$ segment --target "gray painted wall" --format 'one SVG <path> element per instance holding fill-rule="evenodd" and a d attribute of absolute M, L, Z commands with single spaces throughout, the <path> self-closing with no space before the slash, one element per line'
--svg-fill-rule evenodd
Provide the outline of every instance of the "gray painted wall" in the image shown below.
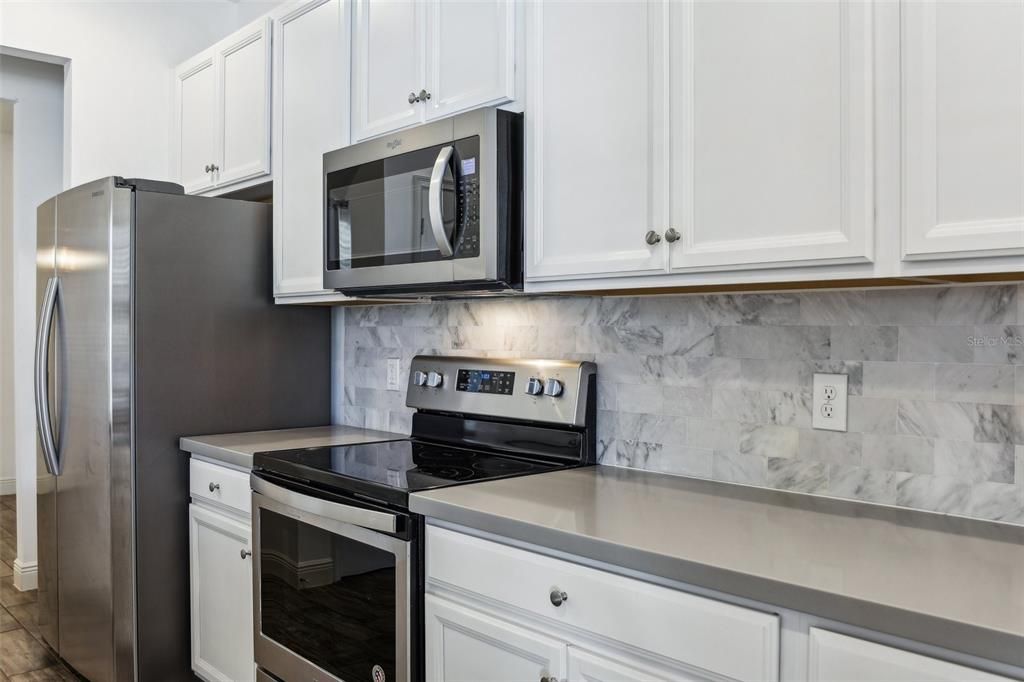
<path fill-rule="evenodd" d="M 585 358 L 599 363 L 599 452 L 602 463 L 925 509 L 1024 524 L 1024 285 L 837 292 L 611 298 L 522 298 L 337 309 L 336 351 L 343 350 L 333 413 L 342 423 L 406 432 L 412 412 L 404 406 L 404 391 L 386 391 L 385 359 L 399 357 L 405 373 L 415 353 Z M 849 374 L 849 433 L 811 430 L 811 374 L 820 371 Z"/>

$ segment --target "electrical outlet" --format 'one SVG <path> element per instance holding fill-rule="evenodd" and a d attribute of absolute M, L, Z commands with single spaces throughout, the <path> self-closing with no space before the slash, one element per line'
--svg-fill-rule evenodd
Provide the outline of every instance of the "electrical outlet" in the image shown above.
<path fill-rule="evenodd" d="M 387 390 L 394 390 L 396 391 L 401 389 L 400 374 L 400 358 L 387 358 L 387 375 L 386 380 Z"/>
<path fill-rule="evenodd" d="M 847 432 L 847 414 L 848 376 L 840 374 L 828 374 L 814 373 L 813 378 L 812 427 L 818 429 Z"/>

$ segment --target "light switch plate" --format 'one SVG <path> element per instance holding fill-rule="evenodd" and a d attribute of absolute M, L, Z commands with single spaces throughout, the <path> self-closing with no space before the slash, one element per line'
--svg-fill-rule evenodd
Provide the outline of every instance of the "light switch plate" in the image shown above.
<path fill-rule="evenodd" d="M 400 374 L 400 358 L 387 358 L 387 375 L 386 380 L 387 390 L 394 390 L 396 391 L 401 389 Z"/>
<path fill-rule="evenodd" d="M 816 429 L 847 432 L 848 376 L 843 374 L 832 374 L 814 373 L 813 378 L 812 427 Z"/>

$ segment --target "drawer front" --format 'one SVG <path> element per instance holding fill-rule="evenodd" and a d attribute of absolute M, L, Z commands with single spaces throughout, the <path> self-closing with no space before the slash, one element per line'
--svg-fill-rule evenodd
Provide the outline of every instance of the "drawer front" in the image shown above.
<path fill-rule="evenodd" d="M 778 616 L 705 598 L 432 526 L 427 528 L 426 569 L 428 584 L 452 586 L 527 611 L 559 623 L 612 639 L 718 675 L 744 680 L 777 680 L 779 667 L 779 621 Z M 555 607 L 551 592 L 565 593 L 565 600 Z"/>
<path fill-rule="evenodd" d="M 249 476 L 245 473 L 192 458 L 190 462 L 190 493 L 193 498 L 213 501 L 237 510 L 248 516 L 251 508 L 251 497 Z"/>

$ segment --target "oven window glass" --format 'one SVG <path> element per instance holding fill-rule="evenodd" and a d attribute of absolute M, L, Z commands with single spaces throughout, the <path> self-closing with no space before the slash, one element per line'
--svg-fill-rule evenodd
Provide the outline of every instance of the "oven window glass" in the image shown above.
<path fill-rule="evenodd" d="M 264 635 L 342 680 L 371 680 L 374 666 L 381 666 L 388 680 L 395 679 L 396 627 L 395 558 L 393 554 L 265 509 L 260 509 L 260 626 Z"/>
<path fill-rule="evenodd" d="M 430 182 L 435 162 L 446 145 L 438 145 L 332 172 L 327 175 L 327 270 L 343 270 L 444 260 L 430 216 Z M 479 139 L 475 137 L 455 142 L 440 185 L 441 217 L 440 229 L 454 251 L 454 258 L 479 256 L 478 160 Z"/>

